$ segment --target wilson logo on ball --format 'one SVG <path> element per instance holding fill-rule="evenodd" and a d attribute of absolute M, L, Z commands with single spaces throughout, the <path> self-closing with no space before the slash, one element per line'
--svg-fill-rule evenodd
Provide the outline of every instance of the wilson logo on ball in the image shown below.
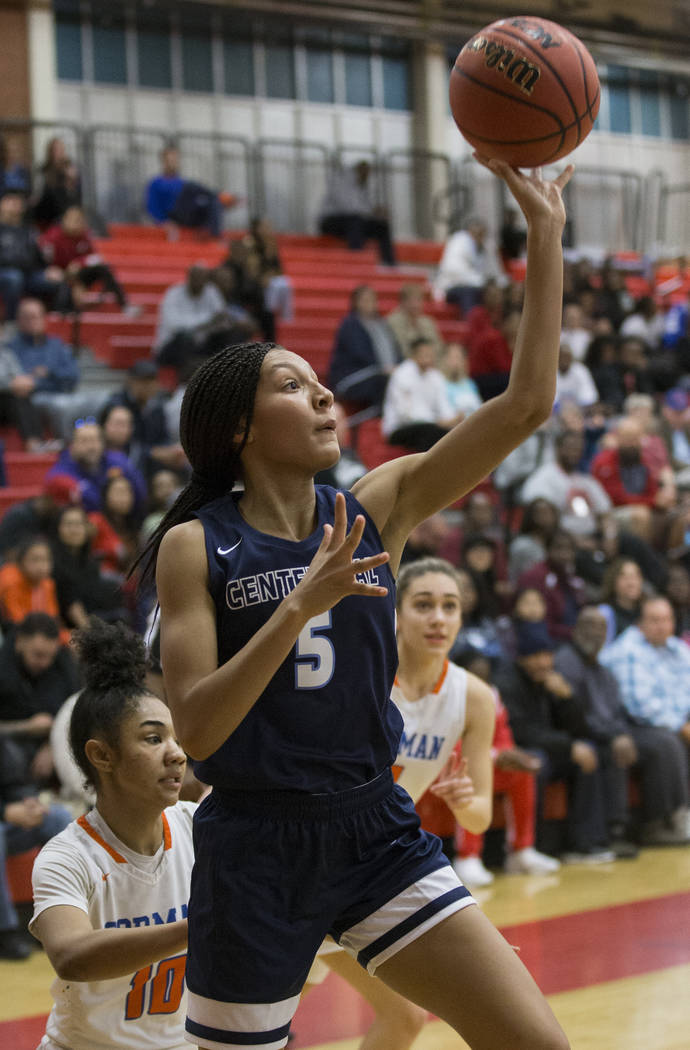
<path fill-rule="evenodd" d="M 536 65 L 530 63 L 524 55 L 516 55 L 515 51 L 508 48 L 496 42 L 480 36 L 472 39 L 466 46 L 465 50 L 476 52 L 485 51 L 485 65 L 506 76 L 511 82 L 515 84 L 526 94 L 530 95 L 541 74 L 540 68 Z"/>

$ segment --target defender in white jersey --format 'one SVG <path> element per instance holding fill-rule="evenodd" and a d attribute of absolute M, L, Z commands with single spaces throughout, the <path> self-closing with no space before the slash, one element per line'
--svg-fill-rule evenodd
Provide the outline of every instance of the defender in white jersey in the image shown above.
<path fill-rule="evenodd" d="M 196 804 L 178 801 L 187 759 L 175 738 L 169 711 L 162 701 L 146 692 L 143 642 L 122 625 L 109 626 L 95 622 L 75 636 L 87 684 L 75 703 L 70 725 L 70 747 L 83 774 L 96 788 L 96 806 L 47 843 L 37 858 L 33 869 L 34 914 L 29 928 L 43 944 L 57 974 L 51 989 L 55 1002 L 39 1050 L 184 1050 L 187 907 L 193 858 L 192 819 Z"/>
<path fill-rule="evenodd" d="M 460 597 L 456 570 L 445 560 L 428 557 L 404 566 L 398 578 L 396 603 L 399 667 L 391 697 L 402 714 L 404 725 L 393 772 L 396 780 L 416 802 L 433 783 L 432 791 L 446 801 L 461 826 L 476 833 L 487 829 L 492 818 L 493 768 L 491 753 L 495 706 L 490 689 L 483 681 L 448 660 L 448 653 L 461 626 Z M 325 979 L 327 967 L 339 973 L 369 1001 L 378 1014 L 362 1045 L 367 1050 L 404 1050 L 413 1042 L 428 1015 L 365 972 L 349 955 L 333 942 L 326 942 L 321 948 L 309 974 L 306 990 Z M 463 757 L 459 763 L 455 747 L 461 740 Z"/>

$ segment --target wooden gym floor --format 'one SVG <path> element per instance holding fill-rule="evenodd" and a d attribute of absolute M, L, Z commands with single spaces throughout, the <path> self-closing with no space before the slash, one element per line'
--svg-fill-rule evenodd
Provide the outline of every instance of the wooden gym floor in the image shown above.
<path fill-rule="evenodd" d="M 475 894 L 489 917 L 520 950 L 522 958 L 545 993 L 569 1037 L 573 1050 L 689 1050 L 690 1040 L 690 847 L 644 850 L 636 860 L 594 867 L 568 867 L 551 876 L 498 876 L 492 886 Z M 24 963 L 0 963 L 0 1046 L 9 1050 L 34 1050 L 42 1034 L 50 1000 L 51 967 L 40 950 Z M 355 1050 L 371 1016 L 368 1007 L 333 973 L 301 1005 L 292 1026 L 296 1037 L 290 1050 Z M 415 1043 L 414 1050 L 462 1050 L 466 1044 L 442 1023 L 431 1019 Z"/>

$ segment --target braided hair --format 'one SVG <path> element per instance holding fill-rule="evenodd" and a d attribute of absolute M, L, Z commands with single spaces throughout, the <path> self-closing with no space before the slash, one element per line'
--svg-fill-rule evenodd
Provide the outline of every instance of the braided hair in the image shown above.
<path fill-rule="evenodd" d="M 256 391 L 264 358 L 277 344 L 270 342 L 253 342 L 232 345 L 209 358 L 193 374 L 186 388 L 181 408 L 180 425 L 180 440 L 192 468 L 191 478 L 152 535 L 133 568 L 139 563 L 143 564 L 141 583 L 153 582 L 159 546 L 165 533 L 175 525 L 192 520 L 197 509 L 230 491 L 240 476 L 240 457 L 246 443 L 252 419 Z"/>
<path fill-rule="evenodd" d="M 92 616 L 88 626 L 75 632 L 71 643 L 76 650 L 85 684 L 74 705 L 69 725 L 69 741 L 72 754 L 88 785 L 96 785 L 97 775 L 86 754 L 86 741 L 100 736 L 113 748 L 117 750 L 122 722 L 137 710 L 141 698 L 150 694 L 145 682 L 146 660 L 144 641 L 123 623 L 108 624 Z"/>

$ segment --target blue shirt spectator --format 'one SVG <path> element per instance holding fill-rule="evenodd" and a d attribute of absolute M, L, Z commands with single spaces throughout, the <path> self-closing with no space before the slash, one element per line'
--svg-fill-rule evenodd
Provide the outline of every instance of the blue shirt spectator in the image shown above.
<path fill-rule="evenodd" d="M 161 223 L 166 221 L 171 213 L 182 189 L 185 181 L 178 175 L 170 175 L 162 174 L 151 180 L 147 186 L 146 199 L 146 209 L 148 213 L 156 222 Z"/>
<path fill-rule="evenodd" d="M 135 493 L 137 511 L 142 512 L 147 496 L 147 486 L 144 478 L 124 453 L 105 450 L 101 426 L 93 419 L 77 420 L 68 447 L 61 452 L 56 463 L 47 474 L 48 478 L 60 474 L 75 478 L 79 484 L 82 505 L 87 512 L 101 509 L 101 497 L 106 481 L 115 474 L 122 474 L 130 480 Z"/>
<path fill-rule="evenodd" d="M 690 646 L 674 636 L 674 624 L 672 608 L 668 600 L 662 597 L 652 597 L 643 602 L 638 626 L 631 626 L 601 652 L 600 662 L 612 672 L 618 681 L 624 703 L 631 717 L 639 723 L 678 731 L 690 729 Z"/>
<path fill-rule="evenodd" d="M 70 348 L 57 336 L 48 335 L 46 331 L 46 310 L 38 299 L 24 299 L 20 304 L 17 316 L 17 332 L 6 344 L 14 354 L 24 374 L 33 376 L 35 393 L 66 393 L 74 390 L 80 378 L 79 368 Z"/>

